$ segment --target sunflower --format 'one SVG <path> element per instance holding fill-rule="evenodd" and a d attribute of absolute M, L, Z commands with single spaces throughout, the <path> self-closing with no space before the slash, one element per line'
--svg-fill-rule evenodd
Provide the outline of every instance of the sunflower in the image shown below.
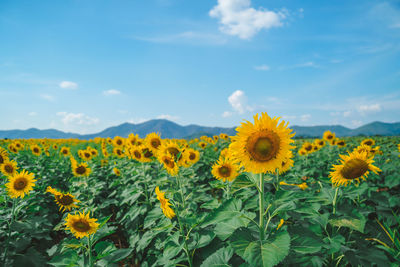
<path fill-rule="evenodd" d="M 151 149 L 153 153 L 156 153 L 160 146 L 162 142 L 161 138 L 160 138 L 159 134 L 155 133 L 151 133 L 147 135 L 145 139 L 145 144 Z"/>
<path fill-rule="evenodd" d="M 225 140 L 228 139 L 228 135 L 224 133 L 221 133 L 219 136 L 220 138 Z"/>
<path fill-rule="evenodd" d="M 122 158 L 124 155 L 124 153 L 121 147 L 114 147 L 113 150 L 113 154 L 120 158 Z"/>
<path fill-rule="evenodd" d="M 113 170 L 114 174 L 118 176 L 122 175 L 121 174 L 120 170 L 118 168 L 114 167 Z"/>
<path fill-rule="evenodd" d="M 282 161 L 289 157 L 290 151 L 293 147 L 289 144 L 293 142 L 292 138 L 295 134 L 291 134 L 291 129 L 287 128 L 287 124 L 283 121 L 278 124 L 280 118 L 270 118 L 267 113 L 263 112 L 259 118 L 257 113 L 254 117 L 254 124 L 248 121 L 236 128 L 237 134 L 233 137 L 229 149 L 232 153 L 231 156 L 241 164 L 247 172 L 259 173 L 272 172 L 282 167 Z"/>
<path fill-rule="evenodd" d="M 37 156 L 40 156 L 41 152 L 41 148 L 37 145 L 35 145 L 31 146 L 32 155 L 33 154 Z"/>
<path fill-rule="evenodd" d="M 338 147 L 342 147 L 346 146 L 346 144 L 344 140 L 342 139 L 338 139 L 336 143 L 336 144 Z"/>
<path fill-rule="evenodd" d="M 320 147 L 320 148 L 324 147 L 326 143 L 325 142 L 323 139 L 315 139 L 314 142 L 314 144 Z"/>
<path fill-rule="evenodd" d="M 179 167 L 177 163 L 174 161 L 174 157 L 168 154 L 163 154 L 159 159 L 159 160 L 170 175 L 173 176 L 177 175 L 179 171 Z"/>
<path fill-rule="evenodd" d="M 61 154 L 64 156 L 66 156 L 70 155 L 70 149 L 69 147 L 65 147 L 65 146 L 61 148 L 60 153 Z"/>
<path fill-rule="evenodd" d="M 72 171 L 75 177 L 84 176 L 89 176 L 90 172 L 91 174 L 91 169 L 89 168 L 87 163 L 86 162 L 82 163 L 77 163 L 75 160 L 72 165 Z"/>
<path fill-rule="evenodd" d="M 370 138 L 366 139 L 365 139 L 361 142 L 361 146 L 362 145 L 370 146 L 371 147 L 375 145 L 375 140 L 374 140 Z"/>
<path fill-rule="evenodd" d="M 119 136 L 115 136 L 113 140 L 113 141 L 114 146 L 120 147 L 124 145 L 125 143 L 125 139 Z"/>
<path fill-rule="evenodd" d="M 6 161 L 8 160 L 8 154 L 4 149 L 0 147 L 0 164 L 2 164 Z"/>
<path fill-rule="evenodd" d="M 313 143 L 312 145 L 310 142 L 306 142 L 302 145 L 302 149 L 304 149 L 307 153 L 308 154 L 312 153 L 314 149 Z"/>
<path fill-rule="evenodd" d="M 381 170 L 377 167 L 371 164 L 374 162 L 372 157 L 368 157 L 368 154 L 365 152 L 359 152 L 355 151 L 346 155 L 340 155 L 340 165 L 333 165 L 332 170 L 329 175 L 331 178 L 332 183 L 336 186 L 344 185 L 345 186 L 351 182 L 355 182 L 359 183 L 361 179 L 365 180 L 369 173 L 371 171 L 377 174 Z"/>
<path fill-rule="evenodd" d="M 175 161 L 179 161 L 182 156 L 182 150 L 180 146 L 176 141 L 170 140 L 166 140 L 164 139 L 157 153 L 158 155 L 156 156 L 161 157 L 164 155 L 168 155 L 172 156 Z"/>
<path fill-rule="evenodd" d="M 198 143 L 198 146 L 203 149 L 207 146 L 207 143 L 202 141 Z"/>
<path fill-rule="evenodd" d="M 15 161 L 11 160 L 12 161 L 9 160 L 5 161 L 0 165 L 0 169 L 3 174 L 7 176 L 14 176 L 16 173 L 17 168 L 18 170 L 17 163 Z"/>
<path fill-rule="evenodd" d="M 213 166 L 211 172 L 216 179 L 224 181 L 228 181 L 230 182 L 234 180 L 238 175 L 238 166 L 234 164 L 232 164 L 230 160 L 226 158 L 220 158 Z"/>
<path fill-rule="evenodd" d="M 140 145 L 139 148 L 140 152 L 141 150 L 142 158 L 142 162 L 151 162 L 152 160 L 153 154 L 152 150 L 148 147 L 144 145 Z"/>
<path fill-rule="evenodd" d="M 32 191 L 35 184 L 34 174 L 32 173 L 27 172 L 26 170 L 22 170 L 22 171 L 10 177 L 9 176 L 8 183 L 4 186 L 6 186 L 8 193 L 11 198 L 15 198 L 19 197 L 23 198 L 26 194 L 28 195 L 30 191 Z"/>
<path fill-rule="evenodd" d="M 196 163 L 196 161 L 197 163 L 200 157 L 200 155 L 199 151 L 189 148 L 190 149 L 186 150 L 188 155 L 187 159 L 190 163 L 191 165 Z"/>
<path fill-rule="evenodd" d="M 80 155 L 81 158 L 87 161 L 91 160 L 92 156 L 92 153 L 88 150 L 80 150 L 82 151 Z"/>
<path fill-rule="evenodd" d="M 89 237 L 89 235 L 93 234 L 97 231 L 99 224 L 95 222 L 98 220 L 94 218 L 90 218 L 90 212 L 87 213 L 87 214 L 79 212 L 77 215 L 75 211 L 75 214 L 68 214 L 67 218 L 65 219 L 66 223 L 65 224 L 66 228 L 72 232 L 75 236 L 77 238 Z"/>
<path fill-rule="evenodd" d="M 302 148 L 298 151 L 299 155 L 304 156 L 308 154 L 306 150 L 303 148 Z"/>
<path fill-rule="evenodd" d="M 293 166 L 294 162 L 292 159 L 293 155 L 291 151 L 290 154 L 290 155 L 286 160 L 282 161 L 282 165 L 280 169 L 279 167 L 279 174 L 282 174 L 286 172 Z"/>
<path fill-rule="evenodd" d="M 160 202 L 162 211 L 167 218 L 172 219 L 174 216 L 175 218 L 175 213 L 171 207 L 170 208 L 171 204 L 170 205 L 169 201 L 166 197 L 165 199 L 165 192 L 160 191 L 158 185 L 155 190 L 155 192 L 157 196 L 157 198 Z"/>
<path fill-rule="evenodd" d="M 133 146 L 135 146 L 139 140 L 140 139 L 136 133 L 136 135 L 132 133 L 130 134 L 129 135 L 127 140 L 128 144 L 129 144 Z"/>
<path fill-rule="evenodd" d="M 331 141 L 335 139 L 335 133 L 332 133 L 332 132 L 328 130 L 324 132 L 323 135 L 323 139 L 331 143 Z"/>
<path fill-rule="evenodd" d="M 136 161 L 142 162 L 142 156 L 143 158 L 140 147 L 134 146 L 132 147 L 128 150 L 129 156 L 133 159 L 138 160 Z"/>
<path fill-rule="evenodd" d="M 60 209 L 59 210 L 63 212 L 66 210 L 70 211 L 73 208 L 78 208 L 78 206 L 74 203 L 80 202 L 79 200 L 75 199 L 73 195 L 69 193 L 63 193 L 49 186 L 48 186 L 46 190 L 46 192 L 49 192 L 53 194 L 55 198 L 55 202 L 59 205 Z"/>

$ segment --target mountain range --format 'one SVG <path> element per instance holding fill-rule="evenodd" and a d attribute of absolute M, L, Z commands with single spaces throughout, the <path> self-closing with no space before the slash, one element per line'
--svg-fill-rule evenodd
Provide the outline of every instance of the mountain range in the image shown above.
<path fill-rule="evenodd" d="M 34 128 L 23 130 L 0 130 L 0 139 L 8 138 L 13 139 L 46 138 L 56 139 L 63 138 L 92 139 L 96 137 L 113 137 L 117 136 L 126 137 L 131 133 L 137 134 L 141 137 L 145 137 L 148 133 L 155 132 L 160 133 L 162 138 L 194 138 L 203 135 L 217 135 L 221 133 L 225 133 L 231 135 L 235 135 L 235 127 L 230 128 L 216 127 L 208 127 L 196 125 L 191 125 L 183 126 L 168 120 L 160 119 L 156 119 L 136 124 L 126 123 L 116 126 L 110 127 L 98 133 L 85 135 L 60 131 L 53 129 L 42 130 Z M 290 126 L 294 131 L 297 138 L 302 137 L 321 137 L 324 131 L 329 130 L 336 133 L 336 135 L 341 137 L 346 136 L 357 136 L 361 135 L 368 136 L 378 135 L 389 136 L 400 135 L 400 122 L 395 123 L 373 122 L 354 129 L 352 129 L 339 125 L 307 126 Z"/>

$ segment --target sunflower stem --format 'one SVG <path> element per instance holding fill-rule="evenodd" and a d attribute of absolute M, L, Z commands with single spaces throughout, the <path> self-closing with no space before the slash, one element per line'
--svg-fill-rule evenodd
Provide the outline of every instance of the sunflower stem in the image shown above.
<path fill-rule="evenodd" d="M 93 266 L 92 255 L 92 244 L 91 235 L 89 235 L 88 238 L 88 248 L 89 262 L 89 266 L 91 267 Z"/>
<path fill-rule="evenodd" d="M 260 173 L 260 182 L 259 201 L 259 227 L 260 241 L 261 243 L 264 239 L 264 180 L 263 173 Z"/>
<path fill-rule="evenodd" d="M 16 198 L 14 198 L 12 202 L 12 209 L 10 222 L 8 224 L 8 231 L 6 245 L 4 255 L 4 259 L 3 261 L 5 267 L 6 265 L 7 257 L 9 245 L 9 241 L 11 233 L 11 225 L 13 224 L 14 220 L 15 209 L 16 203 Z"/>
<path fill-rule="evenodd" d="M 189 249 L 188 250 L 187 240 L 189 237 L 190 232 L 186 235 L 184 231 L 184 229 L 181 222 L 180 217 L 179 209 L 176 209 L 177 212 L 176 213 L 177 221 L 178 219 L 179 229 L 181 234 L 184 239 L 184 250 L 187 256 L 188 264 L 189 262 L 189 267 L 192 267 L 192 260 Z"/>
<path fill-rule="evenodd" d="M 336 187 L 334 198 L 332 203 L 333 207 L 333 214 L 337 213 L 336 212 L 336 204 L 338 193 L 339 187 Z"/>
<path fill-rule="evenodd" d="M 145 166 L 143 162 L 142 164 L 142 168 L 143 176 L 145 181 L 144 185 L 145 183 L 145 191 L 146 203 L 150 208 L 151 206 L 149 198 L 149 194 L 148 189 L 147 182 L 145 178 L 146 177 Z"/>
<path fill-rule="evenodd" d="M 177 183 L 179 188 L 182 201 L 183 209 L 184 211 L 186 207 L 185 202 L 185 198 L 183 192 L 183 190 L 180 177 L 180 173 L 179 173 L 174 177 L 176 177 Z"/>

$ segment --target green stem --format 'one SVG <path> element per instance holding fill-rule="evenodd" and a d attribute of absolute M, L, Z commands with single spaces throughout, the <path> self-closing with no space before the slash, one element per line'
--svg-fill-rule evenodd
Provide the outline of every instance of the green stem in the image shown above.
<path fill-rule="evenodd" d="M 4 260 L 3 261 L 5 267 L 6 265 L 7 257 L 9 245 L 9 241 L 11 234 L 11 225 L 13 224 L 14 220 L 15 209 L 16 203 L 16 198 L 14 198 L 12 204 L 12 209 L 10 222 L 8 224 L 8 231 L 6 245 L 4 256 Z"/>
<path fill-rule="evenodd" d="M 280 190 L 279 189 L 279 171 L 280 170 L 276 169 L 276 173 L 275 177 L 276 183 L 276 191 Z"/>
<path fill-rule="evenodd" d="M 88 238 L 88 248 L 89 262 L 89 266 L 91 267 L 93 266 L 92 251 L 92 244 L 91 235 L 89 235 Z"/>
<path fill-rule="evenodd" d="M 261 243 L 264 239 L 264 178 L 262 173 L 260 173 L 260 182 L 259 201 L 259 225 L 260 241 Z"/>
<path fill-rule="evenodd" d="M 185 198 L 183 192 L 183 190 L 180 178 L 180 174 L 178 173 L 176 176 L 177 183 L 180 191 L 181 197 L 183 207 L 184 211 L 186 206 L 185 203 Z"/>
<path fill-rule="evenodd" d="M 182 236 L 184 239 L 184 250 L 187 256 L 188 264 L 189 262 L 189 267 L 192 267 L 192 258 L 191 258 L 187 243 L 187 238 L 189 237 L 185 235 L 183 227 L 180 220 L 180 215 L 178 210 L 177 208 L 176 216 L 178 221 L 180 232 Z"/>
<path fill-rule="evenodd" d="M 145 168 L 145 166 L 143 162 L 142 164 L 142 170 L 144 179 L 145 189 L 146 204 L 150 207 L 151 206 L 149 198 L 149 194 L 148 189 L 147 182 L 145 178 L 146 177 Z"/>
<path fill-rule="evenodd" d="M 339 187 L 337 187 L 335 191 L 335 193 L 334 198 L 332 203 L 333 207 L 333 214 L 337 213 L 336 212 L 336 204 L 338 193 Z"/>

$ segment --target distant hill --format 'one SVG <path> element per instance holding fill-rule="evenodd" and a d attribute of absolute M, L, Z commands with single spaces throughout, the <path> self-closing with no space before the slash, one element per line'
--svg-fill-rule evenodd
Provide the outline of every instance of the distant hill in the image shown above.
<path fill-rule="evenodd" d="M 25 130 L 0 130 L 0 140 L 5 138 L 14 139 L 43 138 L 68 138 L 91 139 L 98 137 L 112 137 L 119 136 L 126 137 L 131 133 L 137 134 L 141 137 L 145 137 L 148 133 L 155 132 L 160 133 L 163 138 L 191 138 L 198 137 L 202 135 L 217 135 L 221 133 L 225 133 L 231 135 L 235 135 L 235 127 L 231 128 L 215 127 L 208 127 L 196 125 L 191 125 L 183 126 L 167 120 L 160 119 L 143 122 L 138 124 L 126 123 L 116 126 L 110 127 L 98 133 L 86 135 L 82 135 L 73 133 L 67 133 L 53 129 L 43 130 L 32 128 Z M 378 135 L 383 135 L 387 136 L 400 135 L 400 123 L 373 122 L 354 129 L 347 128 L 339 125 L 311 126 L 290 126 L 296 133 L 296 137 L 321 137 L 324 131 L 329 130 L 336 133 L 337 136 L 352 136 L 363 135 L 367 136 Z"/>

